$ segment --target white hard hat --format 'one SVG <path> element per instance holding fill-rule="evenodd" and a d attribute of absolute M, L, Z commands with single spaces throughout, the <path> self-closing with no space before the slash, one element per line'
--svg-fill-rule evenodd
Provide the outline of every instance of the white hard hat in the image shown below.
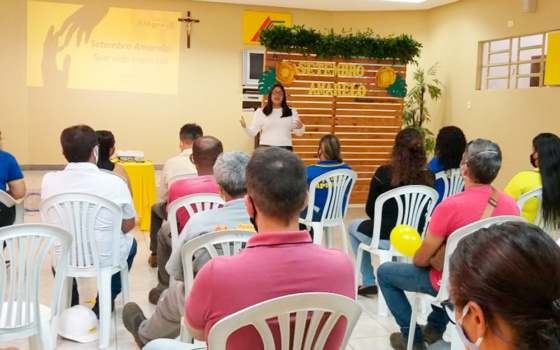
<path fill-rule="evenodd" d="M 98 323 L 96 316 L 90 308 L 81 305 L 77 305 L 63 311 L 59 319 L 58 332 L 62 337 L 82 343 L 86 343 L 98 340 L 99 338 Z"/>

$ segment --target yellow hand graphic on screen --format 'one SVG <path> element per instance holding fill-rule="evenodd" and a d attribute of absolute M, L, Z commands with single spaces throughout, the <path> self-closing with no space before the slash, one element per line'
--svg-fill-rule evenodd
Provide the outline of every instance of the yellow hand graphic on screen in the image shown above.
<path fill-rule="evenodd" d="M 96 3 L 88 3 L 79 8 L 79 9 L 66 19 L 58 33 L 65 38 L 64 41 L 64 46 L 67 47 L 75 33 L 76 35 L 76 46 L 79 47 L 82 42 L 86 44 L 88 43 L 93 30 L 102 20 L 107 14 L 110 6 Z"/>

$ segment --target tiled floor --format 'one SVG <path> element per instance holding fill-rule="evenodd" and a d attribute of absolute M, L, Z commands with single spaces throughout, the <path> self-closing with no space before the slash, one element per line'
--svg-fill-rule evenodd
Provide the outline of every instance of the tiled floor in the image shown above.
<path fill-rule="evenodd" d="M 367 349 L 387 350 L 391 349 L 389 342 L 390 333 L 398 331 L 398 327 L 393 317 L 381 317 L 376 315 L 377 303 L 377 297 L 367 298 L 359 296 L 358 303 L 362 306 L 363 312 L 350 340 L 348 349 L 358 350 Z M 139 231 L 138 224 L 132 232 L 138 243 L 138 252 L 129 276 L 130 284 L 130 300 L 139 304 L 147 316 L 151 315 L 156 308 L 148 302 L 148 291 L 156 285 L 156 270 L 150 267 L 147 262 L 149 251 L 149 233 Z M 110 349 L 138 349 L 131 335 L 124 327 L 122 320 L 122 298 L 118 297 L 116 301 L 116 307 L 113 319 L 114 325 L 112 329 Z M 28 192 L 39 193 L 42 177 L 45 172 L 35 171 L 27 171 L 25 176 Z M 98 342 L 82 344 L 67 340 L 59 336 L 58 348 L 75 350 L 90 349 L 97 349 Z M 84 291 L 81 294 L 81 304 L 95 297 L 95 280 L 84 280 L 79 282 L 79 288 Z M 52 287 L 52 276 L 47 262 L 43 268 L 44 281 L 42 290 L 47 292 L 41 298 L 42 303 L 49 304 L 51 296 L 47 293 Z M 347 225 L 354 218 L 362 217 L 364 213 L 362 208 L 350 208 L 347 218 Z M 25 219 L 26 223 L 42 222 L 39 213 L 27 213 Z M 0 348 L 10 345 L 24 349 L 28 348 L 27 341 L 23 340 L 9 344 L 0 342 Z M 26 202 L 26 208 L 38 208 L 39 199 L 30 197 Z M 335 240 L 337 246 L 342 246 L 340 235 Z"/>

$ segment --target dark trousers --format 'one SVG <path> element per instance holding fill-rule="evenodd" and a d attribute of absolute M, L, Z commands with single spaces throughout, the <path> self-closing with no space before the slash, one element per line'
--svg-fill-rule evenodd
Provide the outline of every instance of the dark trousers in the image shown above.
<path fill-rule="evenodd" d="M 258 147 L 277 147 L 285 149 L 289 151 L 293 152 L 293 146 L 278 146 L 262 145 L 262 144 Z"/>
<path fill-rule="evenodd" d="M 166 208 L 167 202 L 158 202 L 151 207 L 151 216 L 150 239 L 150 249 L 152 255 L 157 255 L 157 249 L 158 233 L 162 226 L 164 220 L 167 220 L 167 213 Z"/>
<path fill-rule="evenodd" d="M 10 226 L 14 223 L 16 214 L 15 206 L 10 207 L 6 207 L 4 204 L 0 203 L 0 227 Z"/>

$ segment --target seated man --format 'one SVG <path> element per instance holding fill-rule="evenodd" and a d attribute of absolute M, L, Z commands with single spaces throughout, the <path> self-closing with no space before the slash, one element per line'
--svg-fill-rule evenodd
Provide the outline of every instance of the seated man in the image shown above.
<path fill-rule="evenodd" d="M 169 203 L 182 197 L 194 194 L 209 193 L 219 194 L 220 190 L 215 180 L 213 173 L 213 167 L 217 158 L 223 151 L 222 143 L 217 139 L 211 136 L 205 136 L 199 138 L 194 142 L 192 158 L 197 170 L 198 176 L 190 179 L 176 181 L 170 188 L 169 193 Z M 149 300 L 152 304 L 156 304 L 161 294 L 169 285 L 169 275 L 166 270 L 165 266 L 171 254 L 172 248 L 170 224 L 166 222 L 158 232 L 157 259 L 158 257 L 158 285 L 149 292 Z M 179 229 L 179 235 L 189 219 L 189 215 L 186 209 L 182 208 L 177 211 Z"/>
<path fill-rule="evenodd" d="M 23 198 L 26 192 L 26 188 L 22 172 L 14 156 L 7 152 L 3 151 L 3 138 L 0 130 L 0 190 L 5 192 L 15 199 Z M 0 227 L 8 226 L 14 223 L 16 214 L 15 207 L 8 208 L 4 204 L 0 203 Z"/>
<path fill-rule="evenodd" d="M 204 135 L 201 127 L 196 124 L 184 124 L 180 130 L 180 141 L 179 145 L 181 152 L 180 154 L 167 160 L 162 170 L 158 196 L 158 202 L 152 206 L 151 213 L 150 242 L 150 246 L 151 254 L 148 261 L 152 267 L 157 267 L 157 234 L 161 227 L 164 220 L 167 220 L 167 213 L 166 208 L 168 201 L 168 192 L 170 185 L 170 179 L 177 175 L 183 175 L 191 174 L 194 178 L 196 175 L 196 169 L 191 159 L 192 151 L 192 147 L 195 140 Z"/>
<path fill-rule="evenodd" d="M 245 169 L 250 157 L 245 153 L 238 151 L 223 153 L 219 155 L 214 166 L 214 173 L 222 197 L 227 201 L 223 208 L 197 213 L 190 218 L 180 239 L 181 246 L 188 241 L 201 235 L 213 232 L 229 229 L 243 229 L 254 230 L 253 226 L 250 221 L 244 199 L 246 192 Z M 164 291 L 157 302 L 156 310 L 152 317 L 146 320 L 142 311 L 136 303 L 128 303 L 123 310 L 123 323 L 132 334 L 140 347 L 151 340 L 159 338 L 174 338 L 179 335 L 181 319 L 181 311 L 184 307 L 185 300 L 183 280 L 183 270 L 180 249 L 175 249 L 166 265 L 171 277 L 169 288 Z M 203 254 L 195 258 L 193 265 L 195 274 L 209 258 Z"/>
<path fill-rule="evenodd" d="M 122 208 L 123 216 L 121 228 L 123 233 L 120 237 L 120 255 L 122 262 L 126 260 L 130 270 L 137 248 L 137 242 L 131 234 L 125 234 L 134 228 L 135 222 L 135 211 L 130 191 L 123 180 L 115 176 L 101 171 L 97 166 L 97 156 L 98 152 L 97 137 L 93 129 L 85 125 L 78 125 L 64 129 L 61 135 L 61 142 L 64 156 L 69 162 L 63 171 L 52 172 L 45 175 L 42 182 L 42 199 L 46 199 L 58 194 L 69 193 L 85 193 L 100 196 L 117 204 Z M 99 265 L 104 266 L 111 264 L 112 248 L 103 243 L 107 242 L 107 235 L 112 235 L 112 227 L 105 222 L 112 222 L 112 218 L 100 212 L 98 218 L 100 228 L 96 229 L 97 245 L 99 256 Z M 120 272 L 113 274 L 111 282 L 112 300 L 114 300 L 121 290 Z M 51 210 L 48 214 L 50 224 L 61 227 L 60 218 Z M 76 283 L 74 278 L 71 306 L 79 304 L 79 297 Z M 93 310 L 98 315 L 98 306 L 96 302 Z"/>
<path fill-rule="evenodd" d="M 281 148 L 272 147 L 256 149 L 246 169 L 247 193 L 245 200 L 249 214 L 258 232 L 248 243 L 246 249 L 234 256 L 223 256 L 212 259 L 198 272 L 185 304 L 185 318 L 189 332 L 195 339 L 205 340 L 214 324 L 228 315 L 261 302 L 282 296 L 307 292 L 321 292 L 334 293 L 353 298 L 355 293 L 352 261 L 340 249 L 326 249 L 313 243 L 307 231 L 299 231 L 299 214 L 307 202 L 306 168 L 298 156 Z M 254 329 L 245 328 L 229 337 L 227 349 L 258 349 L 259 338 Z M 340 349 L 344 334 L 343 324 L 337 324 L 324 349 Z M 165 349 L 172 340 L 158 339 L 148 344 L 145 349 Z"/>
<path fill-rule="evenodd" d="M 396 350 L 406 349 L 411 313 L 411 307 L 404 292 L 409 291 L 425 293 L 434 296 L 439 292 L 441 281 L 446 239 L 456 230 L 467 225 L 492 216 L 519 215 L 519 210 L 515 201 L 508 195 L 497 191 L 491 185 L 501 166 L 501 151 L 497 144 L 483 139 L 477 139 L 468 144 L 461 163 L 461 172 L 465 182 L 465 191 L 443 200 L 434 210 L 424 239 L 420 248 L 414 256 L 413 264 L 390 262 L 381 265 L 378 270 L 379 285 L 389 308 L 401 328 L 401 332 L 392 334 L 390 338 L 391 346 Z M 416 328 L 413 349 L 425 349 L 424 340 L 431 344 L 440 339 L 445 331 L 448 319 L 444 310 L 438 307 L 433 307 L 433 311 L 428 318 L 428 323 L 423 332 Z"/>

